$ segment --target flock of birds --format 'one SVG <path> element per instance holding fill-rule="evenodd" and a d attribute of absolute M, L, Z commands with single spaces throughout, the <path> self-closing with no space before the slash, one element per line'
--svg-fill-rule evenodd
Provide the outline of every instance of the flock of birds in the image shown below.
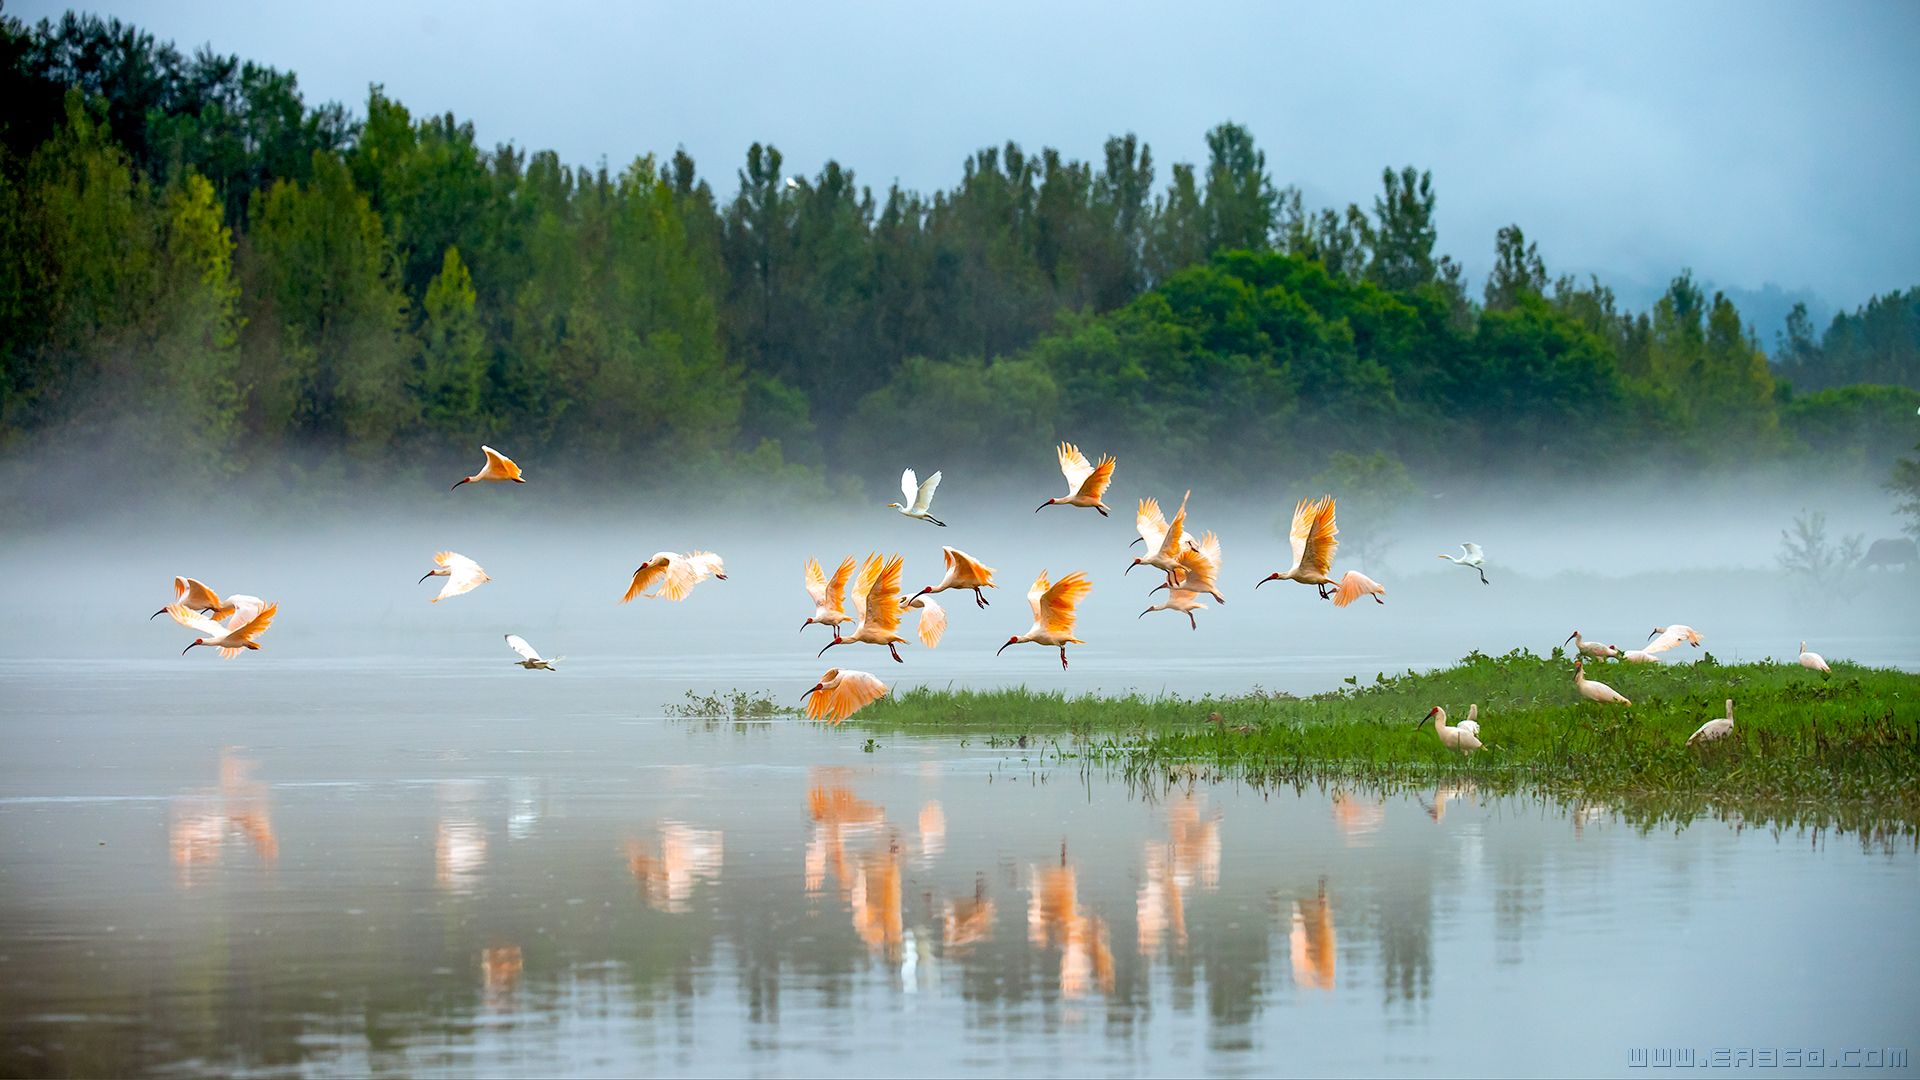
<path fill-rule="evenodd" d="M 883 647 L 900 663 L 901 623 L 909 612 L 918 612 L 916 635 L 926 649 L 937 647 L 948 621 L 934 594 L 970 590 L 977 608 L 990 606 L 983 589 L 997 588 L 994 569 L 964 551 L 945 545 L 943 579 L 903 598 L 903 560 L 899 554 L 843 558 L 830 578 L 816 558 L 806 561 L 804 587 L 815 609 L 800 626 L 829 626 L 833 636 L 820 651 L 854 643 Z M 1179 611 L 1195 630 L 1203 596 L 1224 605 L 1218 582 L 1223 555 L 1219 538 L 1211 530 L 1194 537 L 1187 523 L 1188 491 L 1170 520 L 1152 496 L 1138 500 L 1135 541 L 1146 549 L 1126 568 L 1150 567 L 1164 576 L 1149 592 L 1168 594 L 1139 614 Z M 1320 597 L 1342 608 L 1365 596 L 1384 605 L 1385 586 L 1356 570 L 1333 576 L 1338 530 L 1333 496 L 1298 501 L 1290 527 L 1291 565 L 1257 582 L 1289 581 L 1314 587 Z M 279 606 L 245 594 L 220 595 L 196 578 L 174 577 L 175 601 L 160 610 L 199 635 L 181 653 L 197 646 L 216 648 L 224 659 L 261 647 L 257 639 L 271 627 Z M 1062 668 L 1069 666 L 1067 646 L 1084 643 L 1075 636 L 1078 605 L 1093 588 L 1087 573 L 1077 570 L 1054 581 L 1043 569 L 1027 591 L 1033 620 L 1026 632 L 1010 635 L 999 651 L 1023 642 L 1058 649 Z M 680 602 L 707 579 L 727 580 L 723 558 L 711 551 L 657 552 L 635 570 L 620 603 L 642 597 Z M 1644 648 L 1623 651 L 1613 644 L 1588 641 L 1576 629 L 1566 640 L 1575 646 L 1574 687 L 1582 698 L 1603 704 L 1632 705 L 1624 695 L 1584 674 L 1586 658 L 1659 663 L 1658 654 L 1684 643 L 1698 648 L 1703 637 L 1690 626 L 1655 627 Z M 834 667 L 803 695 L 807 717 L 837 724 L 889 692 L 873 673 Z M 1035 513 L 1054 505 L 1086 508 L 1110 517 L 1104 498 L 1117 463 L 1111 454 L 1091 463 L 1073 444 L 1062 442 L 1056 452 L 1069 492 L 1040 504 Z M 439 576 L 447 580 L 430 603 L 467 593 L 491 580 L 479 563 L 454 551 L 441 551 L 420 581 Z M 902 474 L 903 503 L 887 504 L 908 518 L 946 527 L 930 510 L 943 474 L 936 471 L 922 483 L 909 468 Z M 1426 715 L 1442 745 L 1468 755 L 1482 747 L 1477 703 L 1464 721 L 1450 726 L 1444 709 L 1436 706 Z M 454 483 L 526 483 L 516 462 L 487 445 L 482 469 Z M 504 635 L 523 669 L 555 671 L 562 657 L 544 658 L 519 634 Z M 1733 701 L 1726 701 L 1726 716 L 1708 720 L 1686 742 L 1693 746 L 1731 733 Z M 1439 558 L 1473 569 L 1487 585 L 1483 549 L 1468 541 L 1459 555 L 1441 554 Z M 1827 675 L 1828 664 L 1802 642 L 1799 664 Z"/>

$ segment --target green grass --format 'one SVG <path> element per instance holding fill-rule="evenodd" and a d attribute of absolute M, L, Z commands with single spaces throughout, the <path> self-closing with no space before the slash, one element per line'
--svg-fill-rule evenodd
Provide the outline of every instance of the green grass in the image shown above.
<path fill-rule="evenodd" d="M 1260 692 L 1224 698 L 1073 697 L 1024 689 L 974 692 L 917 689 L 874 704 L 849 721 L 884 730 L 963 733 L 1051 742 L 1058 753 L 1118 766 L 1142 781 L 1218 774 L 1270 785 L 1359 781 L 1387 787 L 1467 780 L 1490 792 L 1536 793 L 1583 802 L 1605 801 L 1649 823 L 1684 819 L 1708 809 L 1760 822 L 1912 836 L 1920 822 L 1920 674 L 1837 663 L 1828 679 L 1792 664 L 1719 665 L 1707 654 L 1691 665 L 1606 665 L 1588 672 L 1634 700 L 1632 707 L 1602 706 L 1577 698 L 1569 664 L 1557 651 L 1546 659 L 1521 651 L 1495 658 L 1475 653 L 1447 670 L 1376 677 L 1374 684 L 1304 698 Z M 1456 723 L 1477 701 L 1485 748 L 1469 761 L 1441 747 L 1428 725 L 1414 726 L 1433 704 L 1444 706 Z M 1735 732 L 1718 742 L 1690 749 L 1684 741 L 1703 721 L 1721 715 L 1728 697 L 1735 699 Z"/>

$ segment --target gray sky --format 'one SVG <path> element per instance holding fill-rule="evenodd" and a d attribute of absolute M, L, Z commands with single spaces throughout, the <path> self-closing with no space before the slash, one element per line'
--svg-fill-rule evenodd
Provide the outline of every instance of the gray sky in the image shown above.
<path fill-rule="evenodd" d="M 570 162 L 613 162 L 684 145 L 724 194 L 751 140 L 773 141 L 797 172 L 836 157 L 877 189 L 895 179 L 921 191 L 953 184 L 972 149 L 1009 140 L 1095 159 L 1106 135 L 1134 131 L 1152 145 L 1163 182 L 1173 161 L 1204 159 L 1203 131 L 1225 118 L 1249 125 L 1278 184 L 1299 184 L 1312 204 L 1371 202 L 1383 165 L 1412 163 L 1435 172 L 1441 249 L 1464 261 L 1478 291 L 1499 225 L 1520 222 L 1554 272 L 1596 270 L 1637 305 L 1682 266 L 1744 298 L 1769 283 L 1850 308 L 1872 293 L 1920 284 L 1920 118 L 1920 4 L 1661 3 L 1567 12 L 1563 5 L 1387 5 L 1352 14 L 1342 5 L 1219 4 L 1203 12 L 1142 4 L 579 3 L 244 3 L 231 0 L 113 0 L 87 9 L 133 21 L 187 49 L 202 44 L 296 71 L 310 100 L 340 99 L 362 113 L 368 83 L 379 82 L 418 115 L 449 110 L 475 123 L 482 142 L 557 149 Z M 1770 340 L 1775 321 L 1758 296 L 1744 306 Z M 31 21 L 62 6 L 31 0 L 9 10 Z"/>

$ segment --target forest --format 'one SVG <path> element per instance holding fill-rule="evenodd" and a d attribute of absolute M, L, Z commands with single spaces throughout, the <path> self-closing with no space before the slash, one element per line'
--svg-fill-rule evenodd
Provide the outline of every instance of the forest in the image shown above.
<path fill-rule="evenodd" d="M 79 446 L 113 447 L 133 484 L 152 476 L 198 485 L 283 473 L 347 484 L 425 459 L 465 463 L 486 440 L 553 474 L 587 478 L 655 464 L 647 484 L 755 473 L 815 490 L 889 486 L 906 454 L 923 467 L 994 463 L 1010 451 L 1046 457 L 1061 437 L 1152 471 L 1203 458 L 1226 478 L 1307 478 L 1346 468 L 1560 476 L 1651 462 L 1704 466 L 1811 458 L 1879 483 L 1913 445 L 1920 402 L 1920 288 L 1873 298 L 1818 331 L 1798 309 L 1769 358 L 1757 329 L 1681 267 L 1651 311 L 1624 311 L 1603 281 L 1552 275 L 1519 223 L 1493 236 L 1495 268 L 1477 290 L 1436 246 L 1437 185 L 1416 167 L 1385 168 L 1370 206 L 1314 207 L 1273 177 L 1251 131 L 1228 121 L 1207 132 L 1207 161 L 1160 168 L 1149 145 L 1120 134 L 1091 163 L 1011 144 L 974 151 L 949 190 L 876 192 L 840 163 L 792 176 L 773 144 L 751 145 L 730 181 L 702 173 L 684 151 L 584 167 L 510 145 L 482 146 L 471 122 L 414 114 L 374 85 L 361 112 L 305 102 L 294 75 L 203 48 L 190 55 L 116 20 L 70 14 L 55 23 L 0 22 L 0 462 L 34 462 Z"/>

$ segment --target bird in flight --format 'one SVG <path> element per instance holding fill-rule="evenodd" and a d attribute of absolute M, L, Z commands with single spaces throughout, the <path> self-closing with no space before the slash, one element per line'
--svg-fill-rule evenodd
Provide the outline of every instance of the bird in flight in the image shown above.
<path fill-rule="evenodd" d="M 1037 508 L 1035 512 L 1053 505 L 1063 505 L 1094 508 L 1104 517 L 1110 516 L 1109 509 L 1101 499 L 1110 483 L 1117 460 L 1111 455 L 1104 456 L 1097 465 L 1091 463 L 1077 447 L 1062 441 L 1057 450 L 1060 468 L 1069 485 L 1069 495 L 1059 498 L 1051 498 Z"/>
<path fill-rule="evenodd" d="M 973 557 L 953 547 L 942 547 L 945 573 L 941 582 L 936 585 L 923 588 L 915 597 L 956 589 L 967 589 L 973 592 L 976 605 L 983 608 L 989 605 L 980 589 L 998 586 L 992 580 L 994 569 L 985 565 Z"/>
<path fill-rule="evenodd" d="M 522 658 L 514 664 L 529 670 L 539 669 L 553 671 L 557 671 L 557 663 L 565 657 L 542 658 L 525 639 L 515 634 L 506 634 L 504 639 L 509 648 Z"/>
<path fill-rule="evenodd" d="M 1463 554 L 1459 556 L 1441 553 L 1438 558 L 1475 569 L 1478 573 L 1483 584 L 1489 584 L 1484 572 L 1484 556 L 1480 546 L 1472 542 L 1463 542 L 1461 545 Z"/>
<path fill-rule="evenodd" d="M 1074 636 L 1077 603 L 1091 590 L 1091 583 L 1084 572 L 1073 572 L 1056 583 L 1050 582 L 1046 572 L 1042 571 L 1035 580 L 1028 594 L 1034 620 L 1027 633 L 1010 637 L 996 654 L 1017 643 L 1029 642 L 1059 649 L 1063 670 L 1068 667 L 1067 644 L 1085 644 Z"/>
<path fill-rule="evenodd" d="M 888 503 L 889 508 L 895 508 L 904 516 L 926 521 L 940 527 L 946 527 L 944 523 L 931 515 L 929 508 L 935 492 L 942 479 L 942 473 L 937 471 L 924 482 L 918 482 L 913 468 L 903 470 L 901 485 L 906 504 Z"/>
<path fill-rule="evenodd" d="M 866 672 L 830 668 L 814 686 L 802 696 L 807 700 L 806 715 L 809 719 L 823 719 L 832 724 L 837 725 L 866 705 L 886 695 L 887 687 L 878 677 Z"/>
<path fill-rule="evenodd" d="M 1649 653 L 1658 653 L 1673 648 L 1684 641 L 1696 648 L 1702 644 L 1702 636 L 1690 626 L 1675 624 L 1668 627 L 1655 627 L 1649 636 L 1649 641 L 1644 650 Z"/>
<path fill-rule="evenodd" d="M 1376 603 L 1385 604 L 1381 597 L 1385 591 L 1384 586 L 1359 571 L 1349 570 L 1343 575 L 1333 594 L 1333 601 L 1336 607 L 1344 607 L 1363 596 L 1372 596 Z"/>
<path fill-rule="evenodd" d="M 262 648 L 254 639 L 269 629 L 277 612 L 277 603 L 258 608 L 249 605 L 237 611 L 230 625 L 224 626 L 179 604 L 173 604 L 164 609 L 176 622 L 196 631 L 200 636 L 182 650 L 182 655 L 196 645 L 217 648 L 223 659 L 230 659 L 242 649 L 257 650 Z"/>
<path fill-rule="evenodd" d="M 472 559 L 451 551 L 440 551 L 433 558 L 438 567 L 423 574 L 419 581 L 423 582 L 430 577 L 444 577 L 448 579 L 437 595 L 429 600 L 436 604 L 438 600 L 466 593 L 491 580 L 481 567 Z"/>
<path fill-rule="evenodd" d="M 1333 595 L 1331 590 L 1339 584 L 1330 575 L 1333 555 L 1338 546 L 1335 501 L 1330 495 L 1317 499 L 1301 499 L 1294 510 L 1290 532 L 1292 564 L 1287 571 L 1273 573 L 1257 584 L 1256 588 L 1268 581 L 1287 580 L 1315 586 L 1321 598 L 1326 599 Z"/>
<path fill-rule="evenodd" d="M 686 554 L 664 551 L 658 552 L 640 565 L 633 574 L 629 586 L 620 602 L 626 603 L 639 596 L 677 601 L 683 601 L 695 585 L 710 578 L 727 579 L 721 555 L 694 549 Z M 660 588 L 650 593 L 645 591 L 657 584 Z"/>
<path fill-rule="evenodd" d="M 850 620 L 842 605 L 847 584 L 858 561 L 849 555 L 841 562 L 829 581 L 817 559 L 808 559 L 805 569 L 805 588 L 815 607 L 814 614 L 803 622 L 802 631 L 809 625 L 817 624 L 830 626 L 837 632 L 839 626 Z"/>
<path fill-rule="evenodd" d="M 489 446 L 481 446 L 485 459 L 485 463 L 480 471 L 464 478 L 452 485 L 453 490 L 466 483 L 487 482 L 502 482 L 525 483 L 518 465 L 512 460 Z"/>
<path fill-rule="evenodd" d="M 227 617 L 232 614 L 232 606 L 223 603 L 219 595 L 199 580 L 190 577 L 174 576 L 175 603 L 192 610 L 200 611 L 215 619 Z M 167 606 L 150 615 L 150 620 L 167 611 Z"/>
<path fill-rule="evenodd" d="M 899 598 L 903 559 L 897 554 L 884 559 L 877 554 L 870 554 L 864 562 L 859 578 L 855 581 L 852 596 L 856 625 L 852 634 L 843 637 L 836 627 L 833 639 L 816 655 L 823 655 L 828 648 L 844 644 L 861 643 L 886 646 L 895 662 L 904 662 L 895 646 L 906 641 L 897 632 L 904 608 Z"/>
<path fill-rule="evenodd" d="M 1187 614 L 1190 622 L 1190 629 L 1197 630 L 1197 621 L 1193 613 L 1198 610 L 1205 610 L 1208 605 L 1199 602 L 1199 598 L 1207 594 L 1176 587 L 1168 590 L 1167 596 L 1159 603 L 1152 605 L 1140 614 L 1139 618 L 1155 611 L 1171 610 Z"/>
<path fill-rule="evenodd" d="M 1151 497 L 1140 499 L 1136 514 L 1136 530 L 1147 551 L 1146 555 L 1132 560 L 1126 572 L 1143 564 L 1165 572 L 1167 586 L 1180 586 L 1185 573 L 1178 560 L 1188 544 L 1185 538 L 1184 526 L 1190 489 L 1185 495 L 1171 522 L 1166 520 L 1157 501 Z"/>

